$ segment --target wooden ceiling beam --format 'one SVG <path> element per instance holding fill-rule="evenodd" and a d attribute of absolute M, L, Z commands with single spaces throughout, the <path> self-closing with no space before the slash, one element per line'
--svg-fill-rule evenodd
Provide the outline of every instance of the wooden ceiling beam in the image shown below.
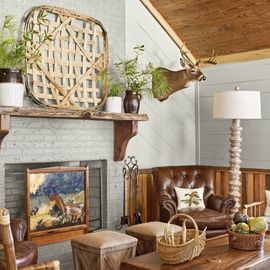
<path fill-rule="evenodd" d="M 269 49 L 265 49 L 249 51 L 245 52 L 237 53 L 226 55 L 217 56 L 216 59 L 218 64 L 224 64 L 240 62 L 255 60 L 265 59 L 266 58 L 270 58 L 270 47 Z M 200 67 L 212 66 L 212 64 L 204 63 L 203 62 L 208 60 L 210 58 L 203 58 L 202 60 L 201 58 L 202 64 L 200 64 Z"/>
<path fill-rule="evenodd" d="M 251 0 L 253 1 L 239 0 L 214 1 L 206 0 L 202 1 L 194 0 L 141 0 L 152 14 L 155 16 L 155 10 L 160 14 L 155 17 L 159 21 L 162 26 L 164 18 L 166 20 L 164 29 L 167 30 L 167 24 L 175 34 L 170 35 L 175 42 L 175 35 L 184 41 L 194 56 L 202 61 L 207 61 L 214 50 L 214 54 L 218 54 L 217 63 L 224 63 L 244 61 L 267 58 L 269 58 L 270 38 L 270 1 L 262 0 Z M 153 3 L 153 8 L 149 3 Z M 166 33 L 171 33 L 169 29 Z M 161 19 L 160 20 L 160 16 L 165 16 Z"/>
<path fill-rule="evenodd" d="M 187 52 L 186 54 L 191 61 L 195 64 L 197 61 L 197 60 L 187 47 L 186 47 L 184 43 L 178 36 L 172 28 L 164 18 L 151 3 L 150 0 L 140 0 L 141 2 L 147 9 L 151 14 L 157 21 L 169 36 L 178 47 L 181 48 L 182 51 Z"/>

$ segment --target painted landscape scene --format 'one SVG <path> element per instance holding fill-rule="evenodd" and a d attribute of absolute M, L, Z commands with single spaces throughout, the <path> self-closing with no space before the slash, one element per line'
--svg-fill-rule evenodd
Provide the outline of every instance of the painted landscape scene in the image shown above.
<path fill-rule="evenodd" d="M 30 232 L 59 228 L 76 225 L 85 224 L 85 175 L 84 171 L 76 171 L 74 172 L 64 172 L 42 173 L 37 173 L 29 174 L 30 200 Z"/>

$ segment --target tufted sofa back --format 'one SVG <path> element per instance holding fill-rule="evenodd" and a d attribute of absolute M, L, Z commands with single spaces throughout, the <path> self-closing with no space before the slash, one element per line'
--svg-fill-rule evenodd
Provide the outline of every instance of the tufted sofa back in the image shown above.
<path fill-rule="evenodd" d="M 155 184 L 158 197 L 163 196 L 169 195 L 176 203 L 177 201 L 176 194 L 174 189 L 175 185 L 177 187 L 188 188 L 192 189 L 193 188 L 204 187 L 204 200 L 207 206 L 207 201 L 210 195 L 214 193 L 214 186 L 215 174 L 216 172 L 214 167 L 197 165 L 193 165 L 191 166 L 174 166 L 158 167 L 152 168 L 152 172 Z"/>

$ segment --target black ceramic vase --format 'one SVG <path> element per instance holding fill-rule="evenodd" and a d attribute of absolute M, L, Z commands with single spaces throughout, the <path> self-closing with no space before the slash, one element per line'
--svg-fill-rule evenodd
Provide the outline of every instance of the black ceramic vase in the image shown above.
<path fill-rule="evenodd" d="M 123 101 L 124 105 L 124 112 L 127 113 L 138 113 L 139 111 L 141 96 L 137 91 L 127 90 Z"/>

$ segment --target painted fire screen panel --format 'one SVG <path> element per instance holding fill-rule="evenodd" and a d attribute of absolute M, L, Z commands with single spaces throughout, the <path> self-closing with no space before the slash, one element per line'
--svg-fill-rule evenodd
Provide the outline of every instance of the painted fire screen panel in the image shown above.
<path fill-rule="evenodd" d="M 101 80 L 100 72 L 108 67 L 108 47 L 107 34 L 104 28 L 100 22 L 92 18 L 67 10 L 61 8 L 45 6 L 41 6 L 30 11 L 26 19 L 25 26 L 25 32 L 30 36 L 27 46 L 27 78 L 26 80 L 28 93 L 35 103 L 45 106 L 61 108 L 76 109 L 96 109 L 104 104 L 106 97 L 106 87 Z"/>
<path fill-rule="evenodd" d="M 40 232 L 52 231 L 56 229 L 68 228 L 73 226 L 88 225 L 88 167 L 52 167 L 54 168 L 37 169 L 31 170 L 27 169 L 26 185 L 27 187 L 27 197 L 26 216 L 28 220 L 28 236 Z"/>

